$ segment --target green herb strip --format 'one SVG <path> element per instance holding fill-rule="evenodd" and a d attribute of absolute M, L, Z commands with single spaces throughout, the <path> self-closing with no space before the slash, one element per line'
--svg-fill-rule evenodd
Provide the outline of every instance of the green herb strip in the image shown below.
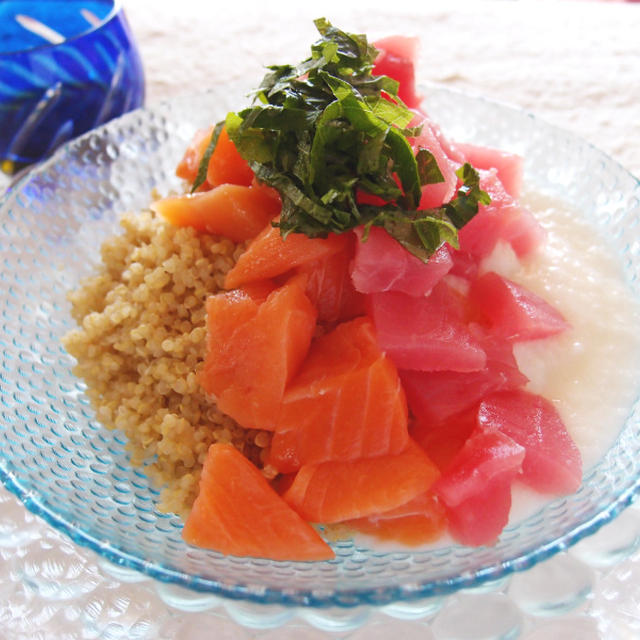
<path fill-rule="evenodd" d="M 418 210 L 423 186 L 443 182 L 444 178 L 432 153 L 422 147 L 415 154 L 409 139 L 420 134 L 420 127 L 408 129 L 414 115 L 398 98 L 398 83 L 387 76 L 372 76 L 372 71 L 378 52 L 363 35 L 344 33 L 323 18 L 314 21 L 321 37 L 311 48 L 311 56 L 295 67 L 290 65 L 272 66 L 254 95 L 254 105 L 237 113 L 229 113 L 225 121 L 217 124 L 200 166 L 193 191 L 204 182 L 209 161 L 223 125 L 243 158 L 247 161 L 259 180 L 277 189 L 282 197 L 283 207 L 278 225 L 283 236 L 293 232 L 313 237 L 326 237 L 328 233 L 340 233 L 365 224 L 365 238 L 371 225 L 381 226 L 406 249 L 425 261 L 445 242 L 458 247 L 457 231 L 477 213 L 479 204 L 490 204 L 490 197 L 479 186 L 479 174 L 467 163 L 456 172 L 462 184 L 451 201 L 436 209 Z M 358 193 L 375 195 L 388 203 L 378 206 L 358 203 Z"/>

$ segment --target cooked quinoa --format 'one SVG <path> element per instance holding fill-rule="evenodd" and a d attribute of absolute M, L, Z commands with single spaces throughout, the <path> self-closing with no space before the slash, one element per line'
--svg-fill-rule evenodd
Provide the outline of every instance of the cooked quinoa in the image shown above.
<path fill-rule="evenodd" d="M 96 274 L 82 282 L 80 287 L 69 295 L 73 316 L 80 326 L 65 337 L 64 346 L 79 362 L 73 372 L 87 384 L 87 393 L 102 425 L 125 432 L 133 465 L 145 465 L 145 471 L 153 483 L 162 488 L 160 508 L 186 517 L 196 495 L 201 468 L 209 446 L 215 442 L 230 442 L 261 468 L 271 439 L 268 432 L 244 429 L 217 409 L 214 398 L 206 395 L 199 386 L 198 376 L 205 356 L 206 334 L 205 298 L 222 290 L 224 275 L 234 264 L 243 247 L 218 236 L 197 233 L 193 229 L 173 227 L 150 212 L 123 215 L 121 223 L 124 232 L 107 240 L 101 248 L 102 262 Z"/>

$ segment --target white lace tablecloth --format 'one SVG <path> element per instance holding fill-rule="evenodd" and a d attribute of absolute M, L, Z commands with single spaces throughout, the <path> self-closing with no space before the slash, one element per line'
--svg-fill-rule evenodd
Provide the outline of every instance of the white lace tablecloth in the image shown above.
<path fill-rule="evenodd" d="M 347 30 L 368 32 L 373 38 L 396 33 L 420 35 L 419 76 L 423 81 L 436 82 L 518 105 L 557 125 L 574 132 L 606 151 L 634 174 L 640 175 L 640 10 L 636 3 L 521 0 L 450 2 L 368 2 L 366 8 L 350 8 L 346 2 L 263 2 L 223 3 L 200 0 L 169 2 L 130 0 L 124 4 L 142 52 L 147 74 L 148 102 L 245 78 L 260 79 L 263 65 L 302 59 L 315 35 L 311 20 L 322 15 Z M 407 638 L 443 640 L 503 637 L 531 640 L 640 638 L 640 510 L 633 506 L 611 525 L 570 551 L 506 582 L 485 587 L 482 593 L 463 593 L 443 601 L 392 607 L 381 610 L 329 612 L 267 610 L 257 613 L 242 605 L 175 589 L 114 566 L 73 543 L 26 511 L 6 490 L 0 488 L 0 640 L 151 639 L 319 638 L 326 636 L 374 639 L 400 634 Z M 497 626 L 478 613 L 485 608 L 503 621 Z"/>

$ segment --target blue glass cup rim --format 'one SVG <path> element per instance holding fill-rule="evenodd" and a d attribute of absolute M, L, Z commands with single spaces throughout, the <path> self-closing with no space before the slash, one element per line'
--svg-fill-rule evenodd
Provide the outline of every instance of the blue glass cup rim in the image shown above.
<path fill-rule="evenodd" d="M 109 12 L 95 25 L 89 26 L 86 30 L 64 39 L 64 41 L 59 43 L 46 43 L 36 46 L 4 52 L 0 51 L 0 60 L 9 58 L 20 55 L 28 55 L 34 52 L 40 52 L 75 43 L 85 38 L 89 37 L 96 32 L 101 30 L 106 27 L 121 14 L 123 7 L 122 0 L 106 0 L 104 4 L 112 4 Z"/>

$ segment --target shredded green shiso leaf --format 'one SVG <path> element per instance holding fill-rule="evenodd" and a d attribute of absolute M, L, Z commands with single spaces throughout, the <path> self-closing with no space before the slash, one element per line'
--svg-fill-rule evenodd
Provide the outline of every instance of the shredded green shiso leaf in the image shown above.
<path fill-rule="evenodd" d="M 445 242 L 458 247 L 457 231 L 477 213 L 479 203 L 489 204 L 490 198 L 479 186 L 479 175 L 471 165 L 465 164 L 456 172 L 462 183 L 454 199 L 438 208 L 418 211 L 422 186 L 444 181 L 433 154 L 424 147 L 414 154 L 409 138 L 419 135 L 420 128 L 408 128 L 414 115 L 398 97 L 398 83 L 389 77 L 371 75 L 378 52 L 363 35 L 345 33 L 322 18 L 314 21 L 321 37 L 311 48 L 311 56 L 298 65 L 271 66 L 255 94 L 253 106 L 229 115 L 217 124 L 200 165 L 193 192 L 204 182 L 208 163 L 223 125 L 241 155 L 246 160 L 258 179 L 279 191 L 283 207 L 278 225 L 283 236 L 293 232 L 313 237 L 325 237 L 330 233 L 341 233 L 364 224 L 365 236 L 372 225 L 381 226 L 410 252 L 425 261 Z M 385 204 L 380 206 L 358 203 L 357 192 L 378 196 Z"/>

